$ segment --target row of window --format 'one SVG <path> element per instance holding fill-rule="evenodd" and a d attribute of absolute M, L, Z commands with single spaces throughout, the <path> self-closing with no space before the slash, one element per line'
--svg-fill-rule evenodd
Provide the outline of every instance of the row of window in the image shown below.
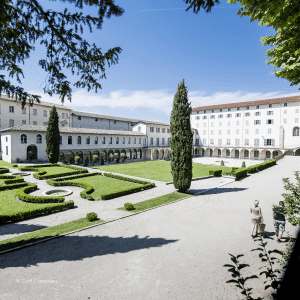
<path fill-rule="evenodd" d="M 150 145 L 154 145 L 154 139 L 152 136 L 150 139 Z M 159 146 L 160 144 L 160 139 L 158 138 L 156 138 L 156 146 Z M 162 138 L 161 145 L 165 145 L 165 138 Z M 168 137 L 167 141 L 167 145 L 170 145 L 170 140 Z"/>
<path fill-rule="evenodd" d="M 159 133 L 160 133 L 160 129 L 161 129 L 160 127 L 156 127 L 156 132 Z M 150 132 L 154 132 L 154 127 L 150 127 Z M 164 133 L 166 132 L 166 128 L 162 128 L 162 129 L 161 132 Z M 167 129 L 167 133 L 170 133 L 170 129 L 168 127 Z"/>
<path fill-rule="evenodd" d="M 9 126 L 7 127 L 14 127 L 15 125 L 14 119 L 9 119 Z M 24 125 L 26 125 L 26 120 L 21 120 L 21 124 Z M 34 121 L 33 120 L 32 125 L 38 125 L 37 122 L 38 121 Z M 47 126 L 48 124 L 48 122 L 43 122 L 43 126 Z M 1 123 L 1 118 L 0 121 L 0 127 L 2 126 Z"/>
<path fill-rule="evenodd" d="M 253 152 L 254 158 L 258 158 L 259 156 L 259 152 L 258 150 L 254 150 Z M 249 150 L 244 150 L 244 158 L 249 158 Z M 237 158 L 239 158 L 240 155 L 239 150 L 235 150 L 234 155 Z M 232 152 L 228 149 L 226 149 L 225 154 L 228 157 L 230 157 L 231 153 Z M 266 158 L 271 158 L 271 153 L 270 151 L 266 151 Z M 273 157 L 274 157 L 278 156 L 278 151 L 273 151 Z M 221 149 L 218 149 L 217 154 L 219 156 L 221 156 Z M 212 148 L 211 150 L 210 148 L 209 155 L 212 156 L 213 152 Z M 202 149 L 203 152 L 202 152 L 204 156 L 205 151 L 206 150 Z"/>
<path fill-rule="evenodd" d="M 15 111 L 15 107 L 13 106 L 9 106 L 9 113 L 14 113 Z M 62 113 L 62 118 L 64 119 L 68 119 L 68 113 Z M 46 117 L 48 116 L 48 112 L 47 110 L 43 110 L 43 111 L 42 115 Z M 37 115 L 37 109 L 33 109 L 32 112 L 33 115 Z M 26 108 L 21 108 L 22 112 L 22 114 L 26 114 Z M 0 106 L 0 114 L 1 112 L 1 104 Z"/>
<path fill-rule="evenodd" d="M 127 143 L 130 145 L 132 140 L 133 144 L 141 144 L 142 142 L 142 138 L 137 138 L 135 137 L 131 139 L 131 137 L 128 137 Z M 113 144 L 113 137 L 102 137 L 101 143 L 104 144 Z M 67 142 L 69 145 L 73 144 L 73 137 L 68 135 Z M 80 145 L 82 144 L 82 138 L 81 136 L 77 136 L 77 144 Z M 88 135 L 88 137 L 86 137 L 85 142 L 87 145 L 91 144 L 91 139 Z M 99 139 L 97 135 L 95 138 L 94 136 L 94 144 L 99 144 Z M 115 140 L 115 144 L 120 144 L 120 142 L 121 142 L 119 137 L 116 137 Z M 125 137 L 122 137 L 122 144 L 125 144 L 126 142 L 126 141 Z M 145 140 L 144 138 L 144 142 L 145 144 Z M 62 139 L 61 142 L 62 144 Z"/>
<path fill-rule="evenodd" d="M 226 145 L 228 146 L 232 145 L 236 146 L 240 146 L 240 139 L 235 139 L 234 141 L 234 145 L 231 140 L 232 139 L 226 139 Z M 275 140 L 273 139 L 264 139 L 264 146 L 275 146 Z M 259 146 L 259 139 L 254 139 L 254 146 Z M 218 146 L 222 146 L 223 145 L 223 141 L 222 139 L 218 139 Z M 249 139 L 245 139 L 244 142 L 244 146 L 249 146 Z M 210 139 L 209 143 L 210 145 L 214 145 L 215 140 L 214 139 Z M 207 144 L 207 140 L 205 139 L 202 140 L 204 146 L 205 145 Z"/>
<path fill-rule="evenodd" d="M 268 107 L 271 108 L 273 107 L 273 104 L 269 104 Z M 250 106 L 246 106 L 245 109 L 248 110 L 250 109 Z M 256 105 L 256 109 L 259 109 L 260 107 L 260 105 Z M 211 113 L 212 113 L 216 112 L 215 111 L 213 108 L 211 111 L 210 109 Z M 286 103 L 284 103 L 284 107 L 286 107 L 289 105 Z M 236 107 L 236 110 L 239 111 L 240 109 L 240 107 Z M 219 112 L 222 112 L 223 110 L 224 109 L 219 109 Z M 231 111 L 231 108 L 228 108 L 227 111 Z M 207 111 L 208 110 L 204 110 L 203 113 L 206 113 Z M 197 114 L 201 113 L 199 112 L 201 111 L 197 111 Z M 224 111 L 226 111 L 225 108 Z"/>
<path fill-rule="evenodd" d="M 26 134 L 22 134 L 21 137 L 21 144 L 27 144 L 27 136 Z M 38 134 L 36 137 L 36 142 L 37 144 L 41 144 L 42 142 L 42 135 Z"/>

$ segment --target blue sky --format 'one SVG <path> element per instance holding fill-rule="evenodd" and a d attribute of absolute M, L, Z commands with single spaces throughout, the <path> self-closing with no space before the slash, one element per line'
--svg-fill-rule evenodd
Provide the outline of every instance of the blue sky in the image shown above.
<path fill-rule="evenodd" d="M 105 51 L 113 47 L 119 46 L 123 49 L 119 57 L 119 63 L 106 69 L 106 79 L 101 80 L 102 89 L 97 93 L 74 88 L 72 104 L 66 100 L 65 105 L 77 110 L 140 119 L 159 121 L 169 123 L 173 99 L 180 81 L 184 78 L 192 107 L 225 103 L 265 99 L 300 94 L 298 87 L 291 87 L 288 81 L 269 74 L 274 70 L 267 64 L 265 55 L 268 47 L 262 46 L 261 37 L 274 34 L 274 29 L 258 25 L 258 21 L 250 23 L 250 18 L 237 16 L 241 4 L 232 5 L 223 0 L 208 13 L 202 11 L 197 14 L 185 11 L 186 5 L 182 0 L 118 0 L 114 2 L 125 9 L 123 16 L 104 20 L 102 30 L 94 30 L 91 35 L 86 29 L 85 36 L 90 42 L 94 42 Z M 46 75 L 37 65 L 39 57 L 44 50 L 37 45 L 36 50 L 26 62 L 24 68 L 25 79 L 21 81 L 26 91 L 41 94 L 43 101 L 60 103 L 58 97 L 44 95 L 42 88 Z M 43 0 L 39 2 L 48 7 L 63 7 L 66 3 L 52 2 Z M 72 6 L 67 6 L 73 11 Z"/>

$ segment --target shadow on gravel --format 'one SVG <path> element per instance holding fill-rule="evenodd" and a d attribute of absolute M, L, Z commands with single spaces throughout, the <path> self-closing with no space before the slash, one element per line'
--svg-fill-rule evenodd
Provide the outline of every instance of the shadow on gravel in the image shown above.
<path fill-rule="evenodd" d="M 208 190 L 205 192 L 206 189 L 190 189 L 186 192 L 189 194 L 196 194 L 202 192 L 201 195 L 208 195 L 224 193 L 238 192 L 243 191 L 248 189 L 246 188 L 214 188 L 216 189 L 212 189 Z"/>
<path fill-rule="evenodd" d="M 3 269 L 10 267 L 27 267 L 40 264 L 38 263 L 51 263 L 61 261 L 71 261 L 82 260 L 86 258 L 118 253 L 126 253 L 132 251 L 154 247 L 160 247 L 167 244 L 176 242 L 179 240 L 168 240 L 161 238 L 149 238 L 149 236 L 140 239 L 137 235 L 132 237 L 120 237 L 98 236 L 65 236 L 51 241 L 14 251 L 0 256 L 0 268 Z"/>
<path fill-rule="evenodd" d="M 30 224 L 23 224 L 11 223 L 9 224 L 1 225 L 0 228 L 0 234 L 1 236 L 6 235 L 21 233 L 25 233 L 34 231 L 42 229 L 47 228 L 47 226 L 38 225 Z"/>

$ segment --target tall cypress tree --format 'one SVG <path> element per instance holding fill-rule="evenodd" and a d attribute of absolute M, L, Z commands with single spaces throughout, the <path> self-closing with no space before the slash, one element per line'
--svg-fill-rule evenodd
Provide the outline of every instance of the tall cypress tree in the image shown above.
<path fill-rule="evenodd" d="M 173 179 L 173 183 L 175 187 L 180 192 L 185 192 L 190 188 L 192 177 L 192 149 L 193 135 L 190 122 L 190 114 L 192 109 L 188 100 L 188 92 L 183 80 L 178 86 L 177 92 L 174 97 L 172 113 L 171 114 L 170 128 L 171 134 L 170 142 L 171 148 L 171 168 Z"/>
<path fill-rule="evenodd" d="M 55 106 L 53 106 L 51 111 L 50 112 L 47 129 L 46 138 L 46 153 L 48 157 L 49 162 L 53 164 L 58 162 L 59 158 L 60 135 L 59 128 L 59 118 Z"/>

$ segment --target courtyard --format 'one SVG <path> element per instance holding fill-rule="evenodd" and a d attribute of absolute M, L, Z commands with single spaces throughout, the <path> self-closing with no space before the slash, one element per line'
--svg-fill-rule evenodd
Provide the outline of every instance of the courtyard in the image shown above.
<path fill-rule="evenodd" d="M 271 204 L 277 204 L 283 191 L 282 177 L 294 178 L 293 172 L 298 169 L 299 157 L 284 157 L 277 165 L 239 181 L 234 181 L 229 178 L 211 178 L 192 182 L 192 190 L 199 196 L 194 196 L 138 214 L 117 210 L 126 202 L 139 202 L 174 192 L 174 187 L 161 182 L 155 182 L 156 188 L 106 201 L 88 201 L 74 196 L 84 189 L 72 186 L 73 195 L 67 196 L 66 201 L 73 198 L 77 208 L 25 221 L 0 226 L 1 237 L 8 238 L 33 229 L 40 229 L 83 217 L 90 211 L 95 211 L 101 219 L 109 222 L 44 243 L 1 255 L 1 282 L 5 282 L 2 291 L 2 299 L 107 299 L 241 299 L 239 292 L 234 286 L 224 283 L 231 277 L 223 265 L 231 262 L 228 253 L 245 255 L 243 262 L 250 264 L 249 274 L 258 274 L 258 269 L 261 265 L 257 254 L 249 251 L 257 246 L 250 236 L 251 223 L 249 209 L 255 199 L 259 200 L 267 227 L 266 231 L 270 236 L 274 236 Z M 249 283 L 254 289 L 254 296 L 266 296 L 268 300 L 268 292 L 264 291 L 262 281 L 253 280 Z M 41 193 L 46 182 L 33 178 L 32 174 L 25 179 L 39 184 Z M 271 240 L 267 244 L 267 249 L 284 248 L 284 243 L 279 245 Z M 298 230 L 288 223 L 285 229 L 296 237 Z M 99 171 L 90 169 L 91 172 Z"/>

